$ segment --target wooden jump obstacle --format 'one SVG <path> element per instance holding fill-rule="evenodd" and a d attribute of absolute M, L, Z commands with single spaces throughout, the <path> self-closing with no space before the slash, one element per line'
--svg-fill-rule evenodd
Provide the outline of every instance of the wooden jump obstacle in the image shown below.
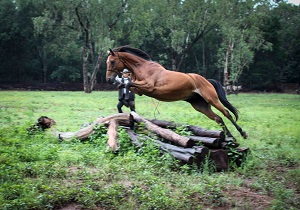
<path fill-rule="evenodd" d="M 94 122 L 81 129 L 76 132 L 61 132 L 54 129 L 54 135 L 62 141 L 71 139 L 72 138 L 85 139 L 95 132 L 93 128 L 97 125 L 102 124 L 106 126 L 108 138 L 107 145 L 112 151 L 116 152 L 118 149 L 118 127 L 121 126 L 125 129 L 130 138 L 131 142 L 138 147 L 142 147 L 142 142 L 146 140 L 150 140 L 159 147 L 163 153 L 168 153 L 179 161 L 180 164 L 195 164 L 200 168 L 207 159 L 213 162 L 217 171 L 227 170 L 229 167 L 229 159 L 233 157 L 229 156 L 234 154 L 234 161 L 239 167 L 249 151 L 249 148 L 238 148 L 239 144 L 232 138 L 226 138 L 223 131 L 215 130 L 207 130 L 201 127 L 192 125 L 186 125 L 157 119 L 151 120 L 145 118 L 134 112 L 129 113 L 121 113 L 99 118 Z M 42 129 L 49 128 L 56 123 L 55 121 L 47 117 L 43 116 L 38 120 L 37 126 L 41 126 Z M 144 128 L 154 135 L 156 135 L 162 140 L 153 139 L 151 135 L 147 136 L 135 133 L 133 128 L 140 125 L 142 122 Z M 179 134 L 174 131 L 177 127 L 184 127 L 193 135 L 185 136 Z"/>

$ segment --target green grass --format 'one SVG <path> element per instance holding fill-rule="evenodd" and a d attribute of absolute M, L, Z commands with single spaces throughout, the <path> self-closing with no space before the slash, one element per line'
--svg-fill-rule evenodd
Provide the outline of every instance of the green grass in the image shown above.
<path fill-rule="evenodd" d="M 71 204 L 83 209 L 213 209 L 217 208 L 234 209 L 299 209 L 300 173 L 299 167 L 300 147 L 300 96 L 285 94 L 250 94 L 228 95 L 229 101 L 239 109 L 240 113 L 239 125 L 249 134 L 249 139 L 243 140 L 228 120 L 224 119 L 229 128 L 242 146 L 251 148 L 251 152 L 242 167 L 222 173 L 211 173 L 208 161 L 202 171 L 189 166 L 178 167 L 169 156 L 158 156 L 159 150 L 151 144 L 138 151 L 128 143 L 128 136 L 121 129 L 119 138 L 122 150 L 116 155 L 106 150 L 106 134 L 101 132 L 88 141 L 82 142 L 75 139 L 67 142 L 60 142 L 52 136 L 50 132 L 29 135 L 26 129 L 37 121 L 40 116 L 47 116 L 55 120 L 57 129 L 63 131 L 78 131 L 84 123 L 93 122 L 96 118 L 117 113 L 117 92 L 95 92 L 88 94 L 77 92 L 1 91 L 0 99 L 0 209 L 58 209 Z M 188 103 L 182 102 L 165 103 L 146 97 L 136 96 L 137 113 L 147 118 L 154 118 L 201 126 L 210 129 L 221 129 L 218 125 L 193 109 Z M 123 111 L 130 111 L 126 107 Z"/>

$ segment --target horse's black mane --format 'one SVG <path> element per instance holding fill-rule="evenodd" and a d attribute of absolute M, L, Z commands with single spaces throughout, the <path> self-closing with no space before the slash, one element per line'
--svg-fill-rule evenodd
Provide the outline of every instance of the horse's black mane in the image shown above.
<path fill-rule="evenodd" d="M 126 52 L 137 56 L 146 60 L 151 61 L 151 57 L 146 53 L 143 51 L 139 49 L 128 46 L 120 46 L 122 47 L 115 48 L 114 47 L 113 52 Z"/>

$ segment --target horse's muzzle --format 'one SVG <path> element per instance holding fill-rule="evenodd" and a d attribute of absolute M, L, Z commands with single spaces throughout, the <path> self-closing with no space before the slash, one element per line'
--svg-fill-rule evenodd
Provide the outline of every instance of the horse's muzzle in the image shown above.
<path fill-rule="evenodd" d="M 110 78 L 107 78 L 107 82 L 110 84 L 113 84 L 114 81 Z"/>

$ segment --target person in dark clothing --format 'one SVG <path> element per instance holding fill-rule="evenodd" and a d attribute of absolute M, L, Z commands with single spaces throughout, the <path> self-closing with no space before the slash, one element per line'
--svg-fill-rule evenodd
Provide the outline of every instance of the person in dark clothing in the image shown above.
<path fill-rule="evenodd" d="M 130 108 L 131 111 L 135 111 L 135 94 L 128 89 L 130 88 L 126 88 L 126 86 L 129 82 L 130 84 L 130 74 L 129 70 L 125 69 L 122 72 L 122 76 L 121 78 L 117 76 L 115 79 L 116 82 L 119 83 L 118 87 L 119 91 L 119 95 L 118 99 L 119 101 L 117 105 L 118 111 L 120 113 L 124 112 L 122 110 L 123 105 Z"/>

